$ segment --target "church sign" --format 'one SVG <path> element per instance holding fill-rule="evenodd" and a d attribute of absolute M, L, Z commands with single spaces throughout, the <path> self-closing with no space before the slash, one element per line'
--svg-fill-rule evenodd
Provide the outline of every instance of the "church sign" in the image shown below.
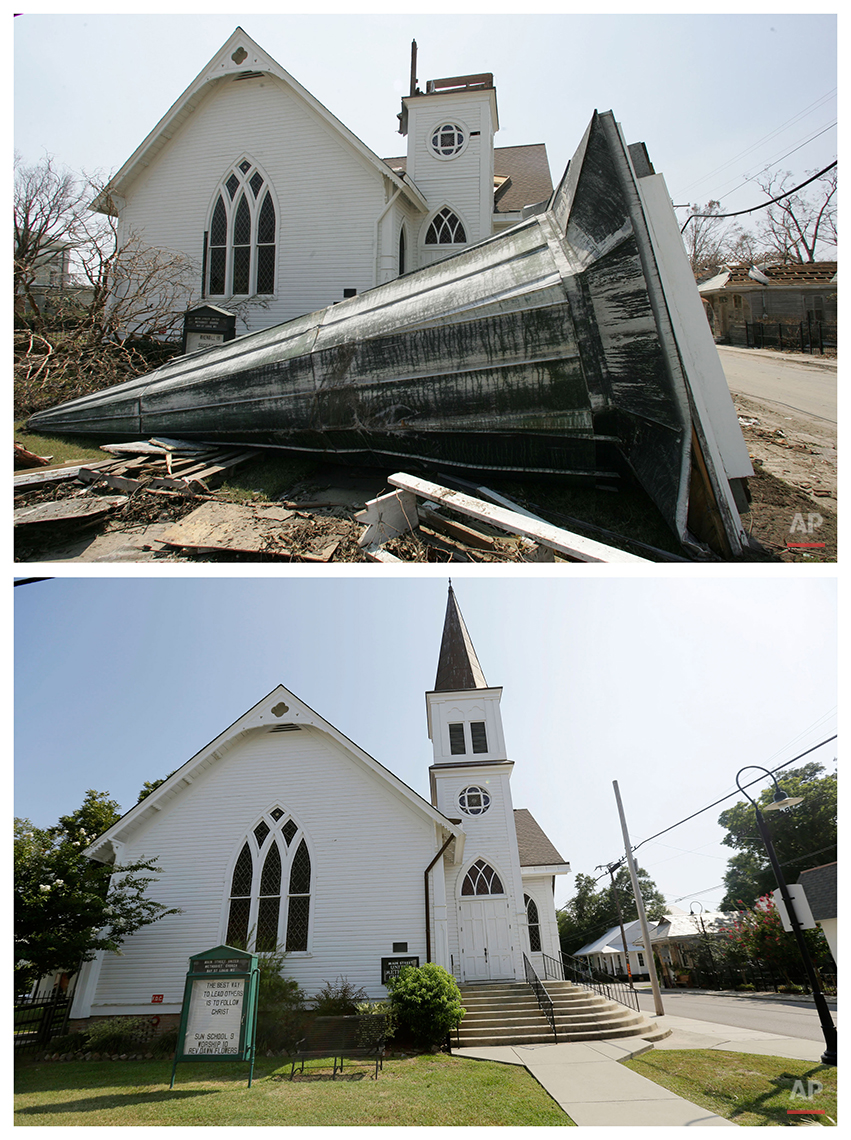
<path fill-rule="evenodd" d="M 250 1061 L 249 1083 L 250 1088 L 253 1074 L 259 970 L 257 956 L 223 945 L 190 957 L 171 1081 L 173 1089 L 177 1061 Z"/>
<path fill-rule="evenodd" d="M 234 339 L 236 335 L 235 327 L 236 315 L 215 305 L 208 304 L 199 306 L 186 312 L 184 319 L 182 352 L 184 354 L 227 342 Z"/>
<path fill-rule="evenodd" d="M 381 957 L 381 981 L 383 985 L 387 985 L 388 981 L 395 980 L 399 975 L 403 967 L 410 966 L 415 967 L 419 966 L 419 956 L 405 956 L 403 957 Z"/>

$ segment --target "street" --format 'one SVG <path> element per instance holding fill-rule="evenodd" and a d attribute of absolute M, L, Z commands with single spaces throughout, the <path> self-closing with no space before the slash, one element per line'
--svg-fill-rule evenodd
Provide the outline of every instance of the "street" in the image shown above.
<path fill-rule="evenodd" d="M 812 1002 L 747 995 L 719 994 L 701 994 L 662 989 L 662 1002 L 666 1014 L 817 1041 L 824 1041 L 817 1012 Z M 655 1011 L 654 999 L 649 984 L 638 989 L 640 1010 L 652 1017 Z M 833 1021 L 836 1025 L 836 1001 L 827 1000 Z"/>
<path fill-rule="evenodd" d="M 835 424 L 837 420 L 837 369 L 835 360 L 804 355 L 795 358 L 765 350 L 751 350 L 719 345 L 718 350 L 724 372 L 731 392 L 790 408 L 809 416 Z"/>

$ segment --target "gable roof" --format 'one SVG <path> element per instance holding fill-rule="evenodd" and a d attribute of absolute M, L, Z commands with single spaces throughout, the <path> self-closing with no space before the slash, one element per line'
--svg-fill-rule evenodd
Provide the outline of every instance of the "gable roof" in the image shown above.
<path fill-rule="evenodd" d="M 805 893 L 814 919 L 820 921 L 837 918 L 837 869 L 838 863 L 829 864 L 803 871 L 799 876 L 798 883 L 804 886 Z"/>
<path fill-rule="evenodd" d="M 565 861 L 531 814 L 528 809 L 514 809 L 514 818 L 521 869 L 542 868 L 560 868 L 560 872 L 552 871 L 552 873 L 564 873 L 570 870 L 569 864 Z"/>
<path fill-rule="evenodd" d="M 351 761 L 367 773 L 384 782 L 406 803 L 427 817 L 449 837 L 454 837 L 455 862 L 462 860 L 465 837 L 463 827 L 449 819 L 283 686 L 279 685 L 179 768 L 147 797 L 133 807 L 82 853 L 88 857 L 104 863 L 113 862 L 122 845 L 141 827 L 162 810 L 169 801 L 191 792 L 196 776 L 220 761 L 239 742 L 254 733 L 296 731 L 303 727 L 315 728 L 327 735 L 349 755 Z"/>
<path fill-rule="evenodd" d="M 606 931 L 603 935 L 572 952 L 573 956 L 588 955 L 594 953 L 623 953 L 623 944 L 620 926 L 614 926 Z M 643 951 L 643 946 L 635 942 L 636 938 L 640 936 L 641 926 L 639 919 L 625 925 L 624 930 L 628 951 Z M 652 922 L 650 926 L 652 931 Z"/>
<path fill-rule="evenodd" d="M 335 131 L 375 170 L 390 181 L 422 211 L 427 212 L 428 204 L 418 189 L 409 181 L 395 173 L 357 137 L 238 26 L 230 37 L 190 84 L 94 201 L 91 208 L 101 213 L 117 213 L 113 198 L 122 196 L 138 174 L 150 165 L 175 134 L 184 127 L 202 100 L 213 87 L 263 73 L 273 76 L 287 86 L 314 114 Z"/>

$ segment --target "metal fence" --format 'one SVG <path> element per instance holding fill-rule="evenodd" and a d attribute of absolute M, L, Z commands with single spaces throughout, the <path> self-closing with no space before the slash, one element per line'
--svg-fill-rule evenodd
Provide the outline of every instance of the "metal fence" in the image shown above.
<path fill-rule="evenodd" d="M 566 980 L 599 994 L 609 1000 L 618 1002 L 639 1012 L 638 995 L 633 988 L 610 975 L 598 970 L 591 970 L 585 963 L 562 951 L 561 962 L 548 955 L 543 955 L 545 974 L 545 979 Z"/>
<path fill-rule="evenodd" d="M 52 1039 L 62 1036 L 66 1033 L 73 995 L 73 988 L 63 991 L 57 987 L 51 994 L 33 994 L 16 998 L 13 1023 L 14 1037 L 14 1049 L 16 1053 L 27 1051 L 39 1052 L 48 1048 Z"/>
<path fill-rule="evenodd" d="M 836 322 L 825 322 L 808 319 L 797 323 L 769 322 L 745 322 L 744 327 L 746 348 L 772 348 L 785 351 L 824 355 L 826 350 L 832 353 L 836 351 L 838 339 L 838 327 Z"/>

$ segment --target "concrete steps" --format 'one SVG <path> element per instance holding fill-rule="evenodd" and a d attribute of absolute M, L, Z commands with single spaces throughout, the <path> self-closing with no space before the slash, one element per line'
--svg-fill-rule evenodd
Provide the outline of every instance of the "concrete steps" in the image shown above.
<path fill-rule="evenodd" d="M 462 1002 L 467 1011 L 458 1032 L 459 1047 L 554 1043 L 553 1032 L 536 999 L 533 989 L 525 983 L 507 982 L 461 986 Z M 558 1042 L 579 1041 L 636 1036 L 658 1039 L 662 1036 L 643 1014 L 568 982 L 548 982 L 544 985 L 553 1004 Z"/>

